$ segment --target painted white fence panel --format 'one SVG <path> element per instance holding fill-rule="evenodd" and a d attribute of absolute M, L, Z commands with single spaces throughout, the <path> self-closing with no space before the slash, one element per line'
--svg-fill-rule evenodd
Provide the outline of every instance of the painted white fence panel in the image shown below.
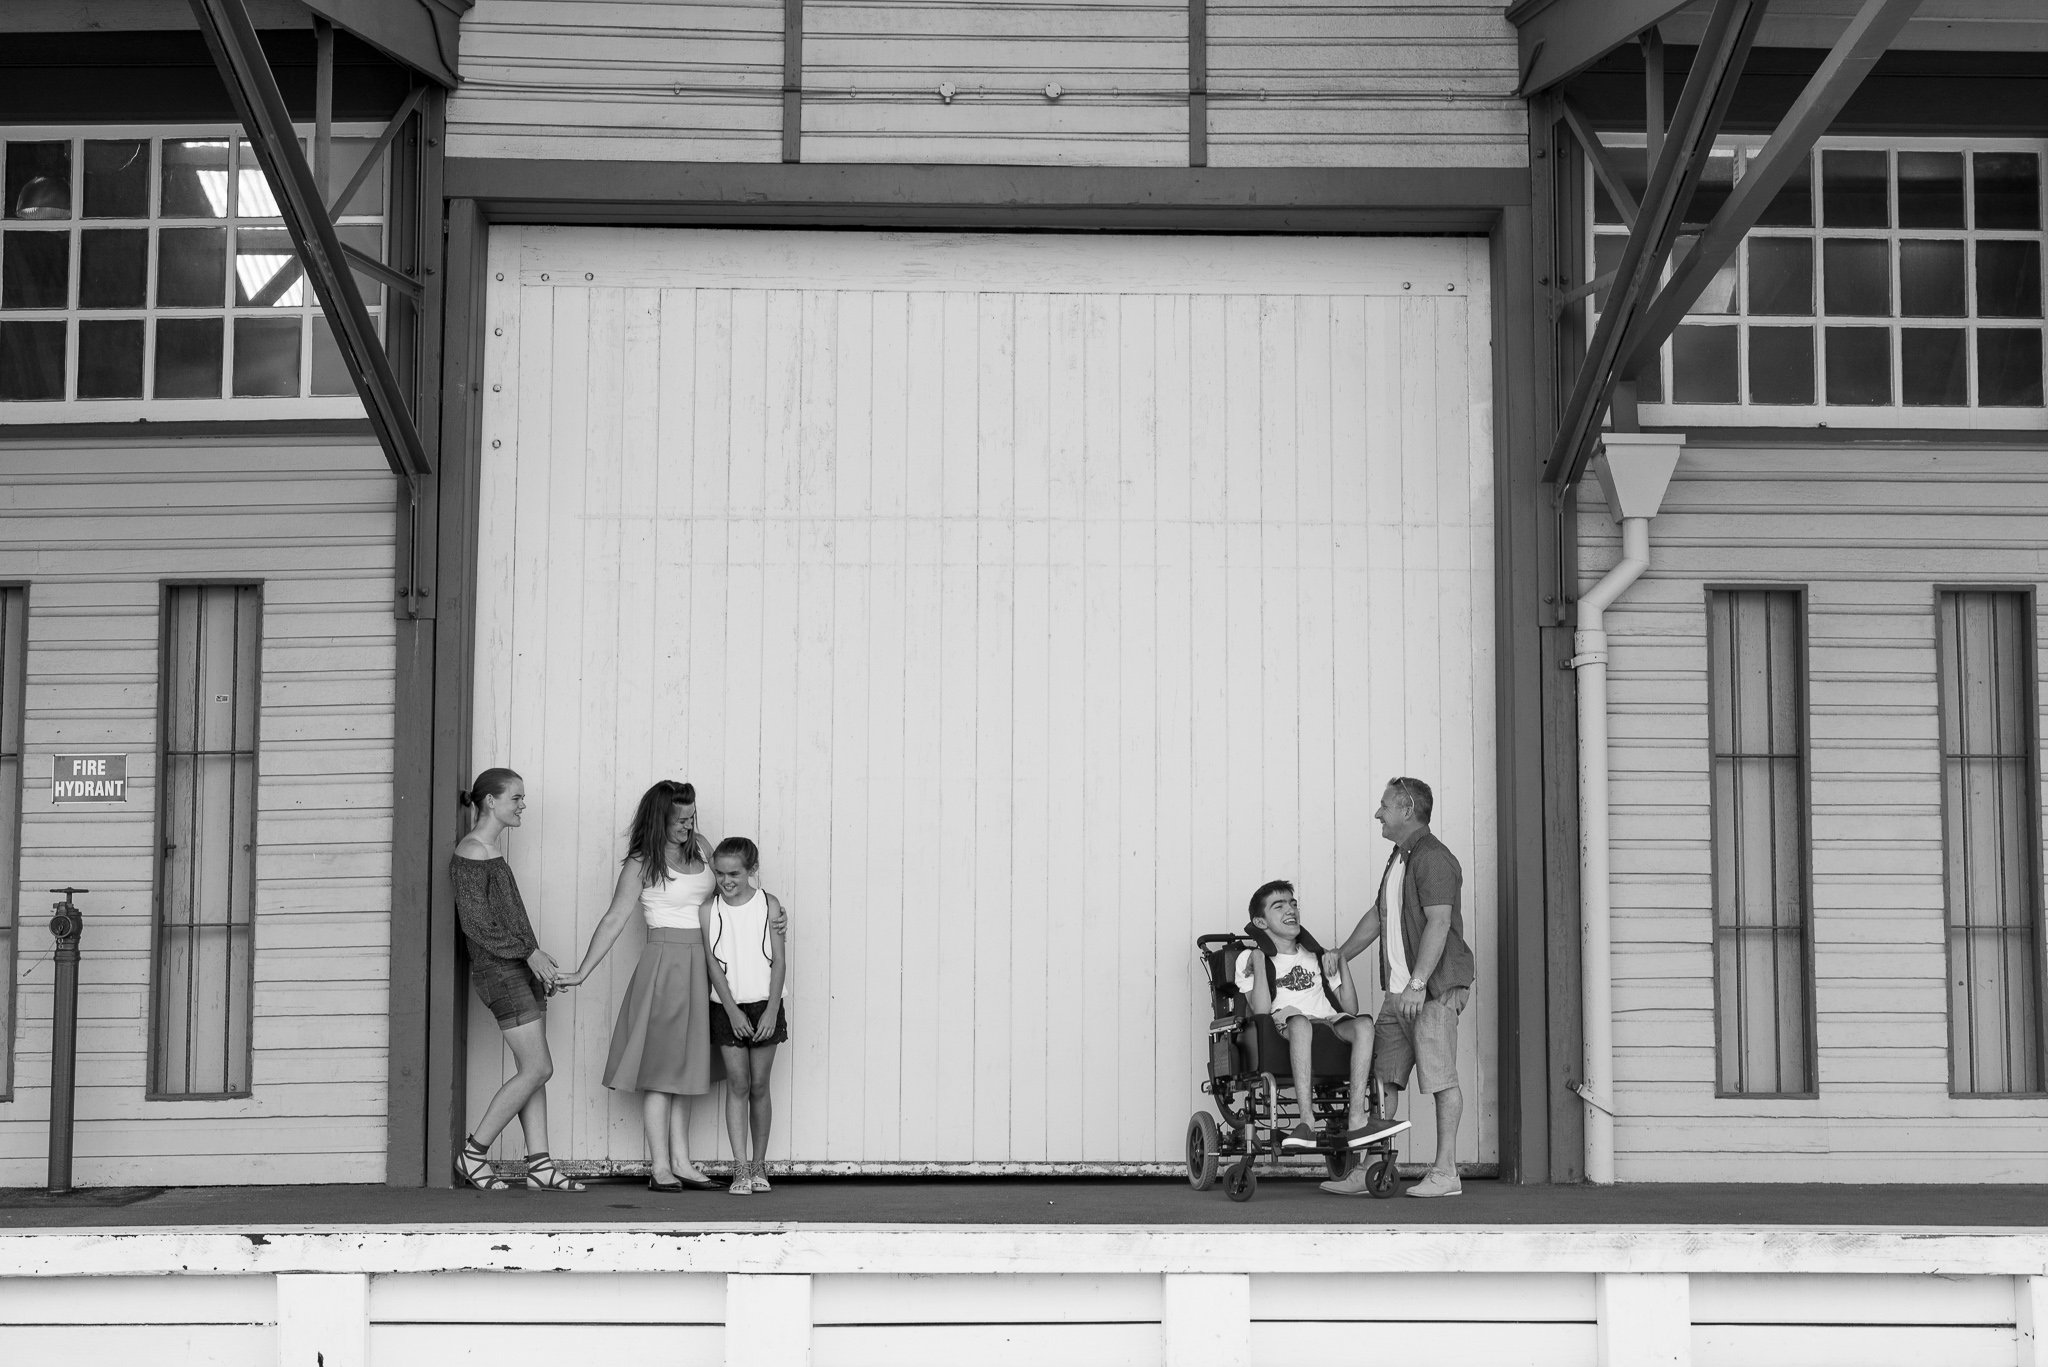
<path fill-rule="evenodd" d="M 1956 445 L 1947 447 L 1689 446 L 1652 528 L 1652 567 L 1610 614 L 1618 1176 L 1623 1180 L 1946 1182 L 2048 1181 L 2047 1099 L 1950 1096 L 1935 602 L 1939 588 L 2038 584 L 2048 572 L 2040 529 L 2048 524 L 2048 477 L 2038 451 Z M 1706 623 L 1707 585 L 1804 587 L 1806 607 L 1817 1097 L 1716 1097 Z M 1584 583 L 1593 583 L 1619 555 L 1619 534 L 1596 488 L 1586 489 L 1580 518 Z M 2048 642 L 2048 596 L 2037 595 L 2036 649 Z M 2037 685 L 2048 678 L 2048 649 L 2036 660 Z M 2037 689 L 2048 725 L 2048 684 Z"/>
<path fill-rule="evenodd" d="M 1456 240 L 1199 239 L 506 229 L 493 234 L 478 633 L 476 758 L 524 773 L 533 802 L 511 854 L 542 942 L 560 959 L 578 955 L 615 879 L 624 825 L 645 785 L 664 776 L 696 782 L 707 829 L 760 841 L 764 883 L 792 908 L 793 1040 L 777 1060 L 775 1157 L 834 1164 L 1172 1163 L 1195 1105 L 1206 1007 L 1192 937 L 1241 924 L 1249 892 L 1268 877 L 1296 878 L 1318 936 L 1368 906 L 1387 852 L 1370 819 L 1385 778 L 1412 772 L 1438 787 L 1437 828 L 1465 862 L 1465 913 L 1483 984 L 1461 1030 L 1468 1108 L 1465 1159 L 1494 1159 L 1490 400 L 1484 247 Z M 641 942 L 636 927 L 591 981 L 552 1005 L 557 1155 L 632 1163 L 644 1155 L 637 1102 L 600 1086 L 613 1015 Z M 508 1066 L 482 1008 L 472 1014 L 471 1105 L 481 1108 Z M 692 1142 L 703 1156 L 720 1143 L 715 1106 L 698 1106 Z"/>

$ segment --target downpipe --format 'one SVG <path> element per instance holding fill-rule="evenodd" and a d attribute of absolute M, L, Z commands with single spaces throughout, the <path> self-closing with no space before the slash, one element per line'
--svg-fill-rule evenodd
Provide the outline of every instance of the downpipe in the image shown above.
<path fill-rule="evenodd" d="M 1576 672 L 1581 859 L 1583 1080 L 1576 1089 L 1585 1104 L 1585 1177 L 1589 1183 L 1605 1185 L 1614 1183 L 1613 1071 L 1608 690 L 1608 637 L 1604 627 L 1604 613 L 1649 568 L 1650 560 L 1649 517 L 1633 516 L 1622 518 L 1623 558 L 1579 601 L 1570 667 Z"/>

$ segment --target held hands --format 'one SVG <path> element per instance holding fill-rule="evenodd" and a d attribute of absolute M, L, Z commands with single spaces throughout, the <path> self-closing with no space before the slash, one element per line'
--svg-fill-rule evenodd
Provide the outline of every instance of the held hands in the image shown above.
<path fill-rule="evenodd" d="M 561 971 L 550 955 L 544 950 L 536 948 L 526 961 L 529 967 L 551 993 L 560 985 Z"/>

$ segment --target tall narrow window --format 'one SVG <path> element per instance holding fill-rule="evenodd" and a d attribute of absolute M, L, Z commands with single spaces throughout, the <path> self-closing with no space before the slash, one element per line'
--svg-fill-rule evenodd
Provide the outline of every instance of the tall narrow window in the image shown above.
<path fill-rule="evenodd" d="M 6 972 L 6 983 L 0 986 L 0 1100 L 11 1100 L 19 910 L 19 868 L 26 635 L 26 588 L 0 585 L 0 972 Z"/>
<path fill-rule="evenodd" d="M 166 591 L 162 637 L 158 820 L 160 841 L 153 982 L 151 1096 L 187 1098 L 248 1095 L 249 1087 L 261 598 L 257 585 L 173 585 Z"/>
<path fill-rule="evenodd" d="M 1814 1090 L 1806 783 L 1807 749 L 1802 598 L 1795 590 L 1729 590 L 1710 593 L 1708 612 L 1711 729 L 1718 1090 L 1725 1095 L 1804 1094 Z"/>
<path fill-rule="evenodd" d="M 2028 596 L 2020 592 L 1941 592 L 1938 603 L 1951 1090 L 1966 1095 L 2029 1093 L 2043 1091 L 2041 877 L 2038 860 L 2035 669 Z"/>

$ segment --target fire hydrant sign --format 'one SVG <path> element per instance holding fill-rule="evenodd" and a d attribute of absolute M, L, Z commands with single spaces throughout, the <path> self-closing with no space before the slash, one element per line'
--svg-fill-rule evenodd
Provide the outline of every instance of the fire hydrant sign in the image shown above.
<path fill-rule="evenodd" d="M 126 802 L 127 755 L 59 755 L 54 758 L 52 801 L 57 804 L 121 804 Z"/>

